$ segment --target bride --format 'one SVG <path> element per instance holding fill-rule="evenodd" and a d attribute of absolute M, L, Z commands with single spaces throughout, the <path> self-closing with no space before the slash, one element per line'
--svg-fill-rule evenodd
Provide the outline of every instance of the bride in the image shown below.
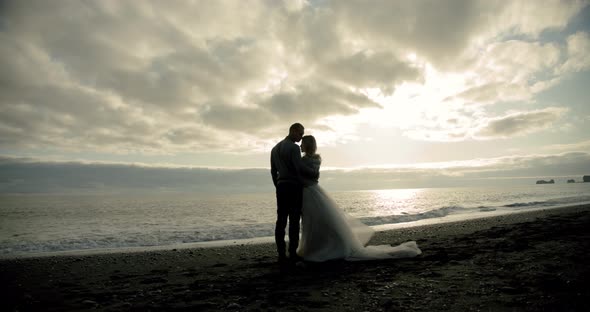
<path fill-rule="evenodd" d="M 343 259 L 351 261 L 398 258 L 413 257 L 419 255 L 421 251 L 413 240 L 397 246 L 384 245 L 374 246 L 365 246 L 374 234 L 374 230 L 343 211 L 318 183 L 317 179 L 304 177 L 304 181 L 302 217 L 302 235 L 297 252 L 305 261 L 320 262 L 336 259 Z M 321 164 L 321 157 L 316 153 L 317 145 L 314 137 L 309 135 L 302 138 L 301 149 L 304 154 L 302 158 L 305 165 L 318 170 Z"/>

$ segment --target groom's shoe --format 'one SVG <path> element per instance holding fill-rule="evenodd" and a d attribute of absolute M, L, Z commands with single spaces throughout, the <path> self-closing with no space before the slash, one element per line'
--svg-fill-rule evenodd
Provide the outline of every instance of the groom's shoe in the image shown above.
<path fill-rule="evenodd" d="M 278 263 L 279 269 L 281 274 L 288 274 L 290 270 L 291 264 L 289 260 L 290 259 L 285 256 L 287 255 L 279 255 L 278 259 Z"/>
<path fill-rule="evenodd" d="M 284 263 L 288 262 L 288 259 L 286 255 L 284 254 L 279 254 L 278 258 L 278 262 L 280 263 Z"/>
<path fill-rule="evenodd" d="M 303 262 L 304 260 L 304 259 L 296 254 L 292 254 L 291 256 L 290 254 L 289 261 L 292 263 Z"/>
<path fill-rule="evenodd" d="M 296 254 L 290 256 L 289 261 L 294 271 L 294 273 L 301 273 L 303 269 L 304 270 L 305 270 L 307 266 L 304 261 L 304 258 L 301 257 Z"/>

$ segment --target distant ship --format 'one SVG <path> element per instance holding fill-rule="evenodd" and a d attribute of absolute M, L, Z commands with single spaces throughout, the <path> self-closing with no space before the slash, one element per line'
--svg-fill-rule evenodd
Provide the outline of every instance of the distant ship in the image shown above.
<path fill-rule="evenodd" d="M 548 181 L 543 180 L 539 180 L 535 183 L 538 184 L 553 184 L 556 182 L 552 179 Z"/>

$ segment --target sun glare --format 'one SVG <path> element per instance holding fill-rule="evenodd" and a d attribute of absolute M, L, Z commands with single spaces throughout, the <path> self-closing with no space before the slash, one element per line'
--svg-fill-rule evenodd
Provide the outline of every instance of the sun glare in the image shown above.
<path fill-rule="evenodd" d="M 418 128 L 424 124 L 424 115 L 429 113 L 436 112 L 436 114 L 445 114 L 449 112 L 453 109 L 452 105 L 444 105 L 445 101 L 454 94 L 458 93 L 466 88 L 466 82 L 469 78 L 467 73 L 447 73 L 438 71 L 431 66 L 426 66 L 425 75 L 425 80 L 423 84 L 415 83 L 403 83 L 397 87 L 393 94 L 385 95 L 379 88 L 367 89 L 362 90 L 370 99 L 383 106 L 383 110 L 368 110 L 363 112 L 366 120 L 370 120 L 372 125 L 378 127 L 407 129 Z"/>
<path fill-rule="evenodd" d="M 412 207 L 412 203 L 414 203 L 416 198 L 420 196 L 424 189 L 390 189 L 386 190 L 376 190 L 370 191 L 374 201 L 378 208 L 376 212 L 377 215 L 390 215 L 403 213 L 405 209 Z"/>
<path fill-rule="evenodd" d="M 414 53 L 410 53 L 406 55 L 406 57 L 409 61 L 414 62 L 418 61 L 417 60 L 417 55 Z"/>

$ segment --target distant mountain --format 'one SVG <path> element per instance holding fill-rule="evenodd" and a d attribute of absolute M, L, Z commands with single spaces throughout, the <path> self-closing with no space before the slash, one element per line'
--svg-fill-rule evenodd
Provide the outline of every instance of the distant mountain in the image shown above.
<path fill-rule="evenodd" d="M 540 180 L 536 181 L 536 184 L 553 184 L 556 182 L 552 179 L 548 181 L 542 180 Z"/>

